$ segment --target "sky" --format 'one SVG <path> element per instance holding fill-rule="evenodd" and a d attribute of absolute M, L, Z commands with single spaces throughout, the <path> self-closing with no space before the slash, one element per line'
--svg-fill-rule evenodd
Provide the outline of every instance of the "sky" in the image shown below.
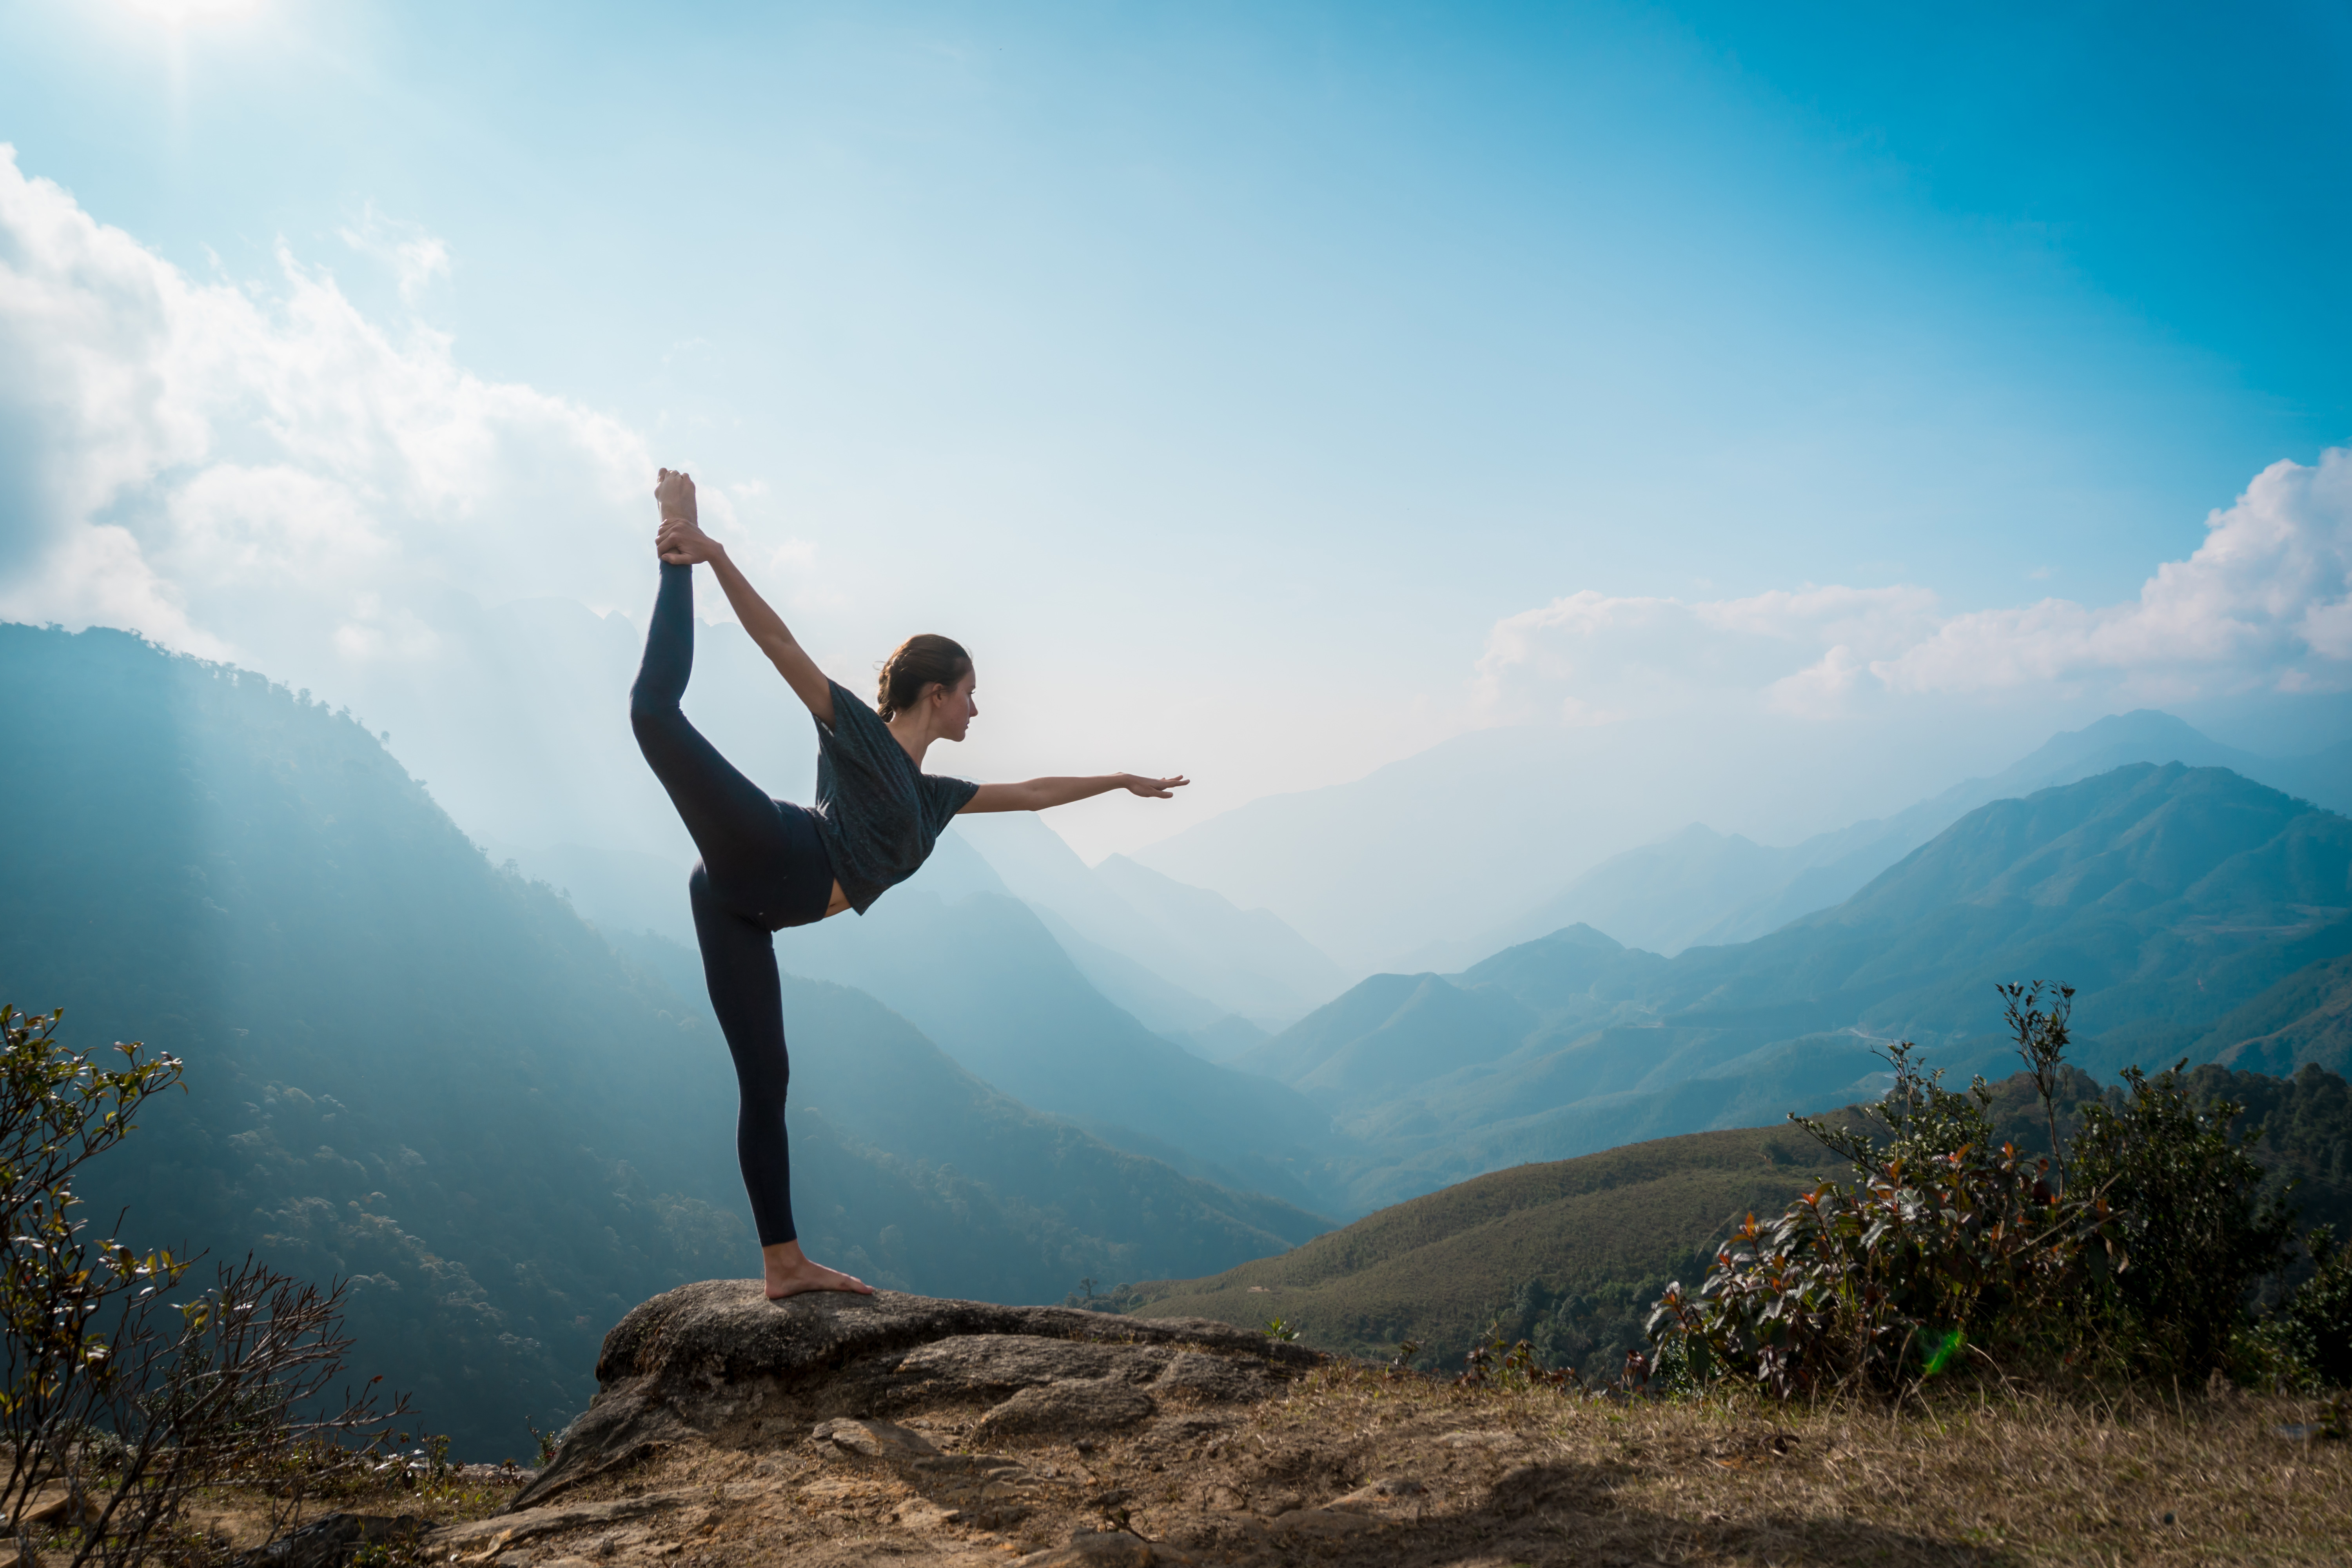
<path fill-rule="evenodd" d="M 2005 765 L 2053 731 L 2120 708 L 2160 704 L 2255 751 L 2305 752 L 2352 731 L 2352 15 L 2337 5 L 1997 6 L 1948 15 L 1879 5 L 897 5 L 629 7 L 196 0 L 0 1 L 0 616 L 130 627 L 357 708 L 473 832 L 503 843 L 674 840 L 630 753 L 618 702 L 650 590 L 651 469 L 691 468 L 713 528 L 831 672 L 857 689 L 904 635 L 944 630 L 974 649 L 982 713 L 971 742 L 931 765 L 984 779 L 1122 769 L 1193 776 L 1181 802 L 1093 801 L 1052 820 L 1087 858 L 1135 847 L 1263 795 L 1334 784 L 1491 725 L 1612 726 L 1681 736 L 1772 726 L 1774 768 L 1816 764 L 1845 782 L 1812 809 L 1756 806 L 1727 754 L 1713 824 L 1784 840 Z M 807 733 L 723 630 L 709 630 L 696 717 L 777 794 L 805 787 Z"/>

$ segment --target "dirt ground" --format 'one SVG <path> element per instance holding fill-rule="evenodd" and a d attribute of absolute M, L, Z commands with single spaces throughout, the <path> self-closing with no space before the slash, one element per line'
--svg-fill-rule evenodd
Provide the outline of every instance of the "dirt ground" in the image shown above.
<path fill-rule="evenodd" d="M 845 1426 L 833 1436 L 735 1449 L 690 1441 L 559 1496 L 544 1508 L 446 1528 L 399 1554 L 409 1561 L 537 1568 L 711 1564 L 1291 1563 L 1370 1565 L 1921 1563 L 2341 1563 L 2352 1561 L 2352 1444 L 2281 1436 L 2315 1411 L 2298 1401 L 2189 1397 L 2168 1407 L 2048 1398 L 1958 1398 L 1925 1409 L 1788 1412 L 1764 1404 L 1612 1404 L 1546 1390 L 1496 1394 L 1334 1365 L 1255 1405 L 1163 1411 L 1139 1429 L 1090 1439 L 1004 1436 L 972 1444 L 981 1407 Z"/>

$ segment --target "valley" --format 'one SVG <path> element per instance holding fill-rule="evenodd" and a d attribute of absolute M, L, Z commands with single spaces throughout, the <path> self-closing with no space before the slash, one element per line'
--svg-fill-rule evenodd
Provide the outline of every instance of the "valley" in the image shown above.
<path fill-rule="evenodd" d="M 1017 1302 L 1063 1300 L 1307 1324 L 1319 1342 L 1370 1354 L 1410 1336 L 1454 1356 L 1485 1322 L 1511 1318 L 1565 1358 L 1621 1352 L 1641 1295 L 1700 1256 L 1729 1219 L 1820 1164 L 1781 1118 L 1871 1097 L 1886 1041 L 1907 1037 L 1958 1075 L 2009 1072 L 1991 983 L 2055 973 L 2080 986 L 2076 1059 L 2098 1076 L 2183 1055 L 2272 1074 L 2344 1069 L 2351 824 L 2228 770 L 2140 762 L 1970 809 L 1844 899 L 1748 942 L 1657 954 L 1573 923 L 1448 973 L 1376 974 L 1351 984 L 1286 926 L 1134 866 L 1087 869 L 1034 824 L 954 844 L 871 917 L 792 932 L 780 946 L 795 1071 L 791 1116 L 802 1226 L 812 1250 L 892 1289 Z M 185 1058 L 191 1091 L 142 1129 L 137 1157 L 94 1171 L 90 1212 L 128 1212 L 124 1234 L 358 1280 L 352 1322 L 363 1351 L 470 1448 L 495 1453 L 583 1405 L 595 1341 L 626 1306 L 676 1282 L 743 1271 L 751 1248 L 727 1128 L 733 1089 L 690 951 L 660 929 L 589 921 L 562 890 L 492 863 L 356 722 L 248 673 L 164 653 L 123 634 L 0 626 L 8 732 L 40 738 L 0 764 L 20 890 L 0 923 L 0 970 L 17 1005 L 62 1006 L 78 1039 L 140 1038 Z"/>

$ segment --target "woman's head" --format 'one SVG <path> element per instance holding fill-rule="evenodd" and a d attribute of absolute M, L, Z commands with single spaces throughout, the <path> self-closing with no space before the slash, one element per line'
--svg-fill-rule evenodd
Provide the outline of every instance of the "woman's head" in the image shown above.
<path fill-rule="evenodd" d="M 919 634 L 906 640 L 884 662 L 878 682 L 877 710 L 887 721 L 900 713 L 914 712 L 925 702 L 940 701 L 940 731 L 942 738 L 960 740 L 975 709 L 970 699 L 973 665 L 964 647 L 951 639 L 933 634 Z"/>

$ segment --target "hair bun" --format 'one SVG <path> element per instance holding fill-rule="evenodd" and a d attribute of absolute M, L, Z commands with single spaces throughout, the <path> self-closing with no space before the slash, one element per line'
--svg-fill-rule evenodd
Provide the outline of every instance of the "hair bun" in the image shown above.
<path fill-rule="evenodd" d="M 951 689 L 972 669 L 967 651 L 954 640 L 936 634 L 919 634 L 905 640 L 883 664 L 877 686 L 877 710 L 886 721 L 914 705 L 927 687 L 934 683 Z"/>

